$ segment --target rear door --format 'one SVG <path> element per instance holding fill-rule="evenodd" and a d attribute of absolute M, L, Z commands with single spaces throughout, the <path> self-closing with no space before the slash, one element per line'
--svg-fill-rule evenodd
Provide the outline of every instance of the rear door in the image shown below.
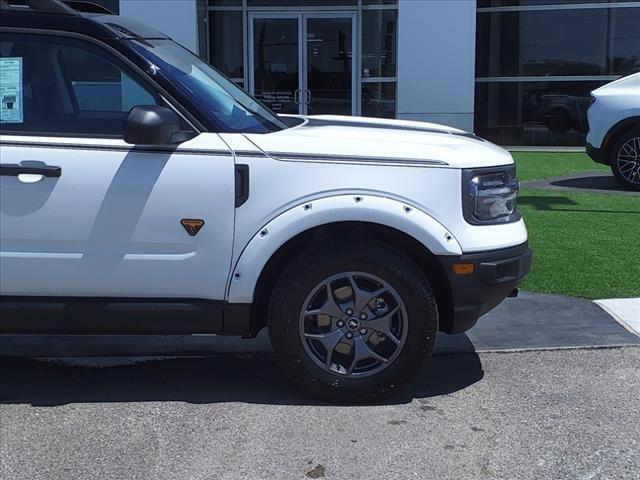
<path fill-rule="evenodd" d="M 95 43 L 70 37 L 4 33 L 1 40 L 3 88 L 9 87 L 9 101 L 2 104 L 0 199 L 0 294 L 14 296 L 99 297 L 147 298 L 152 297 L 224 299 L 231 258 L 234 211 L 234 156 L 217 134 L 203 133 L 176 148 L 135 148 L 122 141 L 122 124 L 130 108 L 136 105 L 167 105 L 160 95 L 114 54 Z"/>

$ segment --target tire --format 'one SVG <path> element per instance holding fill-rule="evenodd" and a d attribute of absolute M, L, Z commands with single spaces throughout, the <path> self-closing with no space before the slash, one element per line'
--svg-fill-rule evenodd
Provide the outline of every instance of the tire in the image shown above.
<path fill-rule="evenodd" d="M 612 171 L 618 182 L 626 188 L 630 190 L 640 191 L 640 130 L 635 130 L 630 132 L 624 133 L 618 138 L 610 152 L 609 159 Z"/>
<path fill-rule="evenodd" d="M 546 124 L 548 129 L 555 135 L 564 134 L 568 132 L 572 129 L 572 124 L 571 117 L 569 111 L 561 107 L 557 107 L 552 109 L 546 116 Z"/>
<path fill-rule="evenodd" d="M 346 403 L 365 403 L 383 398 L 391 394 L 413 377 L 433 352 L 438 328 L 438 316 L 435 296 L 429 282 L 414 262 L 400 251 L 384 244 L 345 241 L 312 246 L 289 264 L 274 288 L 268 314 L 271 339 L 277 361 L 288 377 L 310 395 L 329 402 Z M 330 290 L 335 303 L 329 300 Z M 358 311 L 349 311 L 350 306 Z M 361 315 L 368 315 L 366 321 Z"/>

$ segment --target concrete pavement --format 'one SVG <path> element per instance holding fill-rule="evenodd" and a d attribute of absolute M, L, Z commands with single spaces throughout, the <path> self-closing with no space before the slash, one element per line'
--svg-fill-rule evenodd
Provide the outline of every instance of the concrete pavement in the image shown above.
<path fill-rule="evenodd" d="M 0 350 L 5 355 L 53 353 L 59 355 L 121 355 L 117 357 L 50 358 L 45 360 L 5 356 L 0 363 L 0 478 L 13 480 L 64 479 L 182 479 L 193 480 L 386 479 L 640 479 L 640 339 L 591 301 L 548 295 L 524 294 L 506 301 L 467 334 L 440 337 L 436 356 L 412 385 L 382 404 L 365 406 L 323 405 L 301 395 L 273 364 L 267 335 L 248 341 L 221 337 L 29 338 L 2 338 Z M 138 359 L 131 354 L 156 355 Z"/>
<path fill-rule="evenodd" d="M 564 479 L 639 479 L 640 466 L 640 347 L 622 347 L 610 349 L 577 349 L 550 351 L 440 355 L 424 370 L 413 386 L 383 405 L 353 406 L 320 405 L 298 394 L 282 377 L 269 359 L 232 355 L 194 359 L 171 359 L 98 369 L 20 359 L 4 359 L 0 373 L 0 478 L 16 480 L 134 479 L 299 480 L 310 478 L 343 479 Z"/>

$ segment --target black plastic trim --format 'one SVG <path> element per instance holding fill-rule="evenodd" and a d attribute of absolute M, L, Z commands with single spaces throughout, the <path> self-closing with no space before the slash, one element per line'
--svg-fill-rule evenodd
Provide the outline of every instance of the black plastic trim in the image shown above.
<path fill-rule="evenodd" d="M 593 147 L 591 144 L 587 143 L 586 146 L 586 153 L 594 162 L 606 165 L 610 165 L 609 164 L 608 160 L 602 149 Z"/>
<path fill-rule="evenodd" d="M 225 302 L 199 299 L 69 297 L 39 297 L 1 296 L 0 301 L 0 333 L 5 334 L 157 334 L 215 334 L 248 335 L 250 331 L 249 318 L 251 304 L 230 304 Z"/>
<path fill-rule="evenodd" d="M 243 164 L 236 164 L 235 185 L 235 207 L 238 208 L 245 204 L 249 198 L 250 190 L 250 172 L 249 165 Z"/>
<path fill-rule="evenodd" d="M 172 153 L 198 155 L 233 156 L 233 153 L 229 150 L 184 149 L 177 149 L 177 146 L 145 146 L 123 145 L 119 146 L 113 145 L 77 144 L 49 142 L 30 142 L 10 141 L 2 140 L 0 145 L 5 146 L 40 148 L 51 148 L 81 150 L 116 151 L 128 152 L 130 151 L 142 153 Z"/>
<path fill-rule="evenodd" d="M 366 163 L 386 165 L 392 164 L 418 166 L 449 166 L 446 162 L 437 160 L 419 159 L 404 158 L 382 157 L 358 156 L 350 156 L 327 154 L 315 154 L 284 152 L 266 152 L 270 157 L 280 161 L 300 161 L 330 163 Z"/>
<path fill-rule="evenodd" d="M 66 5 L 78 12 L 87 13 L 102 14 L 111 15 L 115 15 L 114 12 L 101 5 L 91 2 L 87 1 L 71 0 L 62 0 Z"/>
<path fill-rule="evenodd" d="M 236 150 L 235 153 L 236 157 L 255 158 L 268 158 L 267 156 L 264 152 L 260 151 L 246 151 Z"/>
<path fill-rule="evenodd" d="M 67 2 L 61 2 L 57 0 L 25 0 L 25 4 L 27 5 L 27 9 L 19 6 L 15 7 L 10 4 L 10 0 L 0 0 L 0 9 L 6 12 L 36 13 L 53 14 L 60 15 L 77 16 L 78 14 L 71 6 L 67 5 Z"/>
<path fill-rule="evenodd" d="M 22 174 L 28 174 L 41 175 L 47 177 L 61 177 L 61 167 L 57 166 L 51 166 L 47 165 L 42 162 L 32 162 L 26 161 L 21 164 L 0 164 L 0 176 L 18 176 Z"/>
<path fill-rule="evenodd" d="M 528 248 L 528 244 L 524 243 L 515 247 L 460 255 L 462 256 L 443 256 L 439 257 L 449 280 L 453 302 L 452 318 L 446 320 L 442 326 L 444 333 L 461 333 L 473 327 L 480 316 L 491 310 L 512 293 L 531 269 L 532 251 Z M 469 275 L 456 275 L 453 270 L 453 265 L 458 263 L 470 263 L 474 265 L 474 273 Z"/>

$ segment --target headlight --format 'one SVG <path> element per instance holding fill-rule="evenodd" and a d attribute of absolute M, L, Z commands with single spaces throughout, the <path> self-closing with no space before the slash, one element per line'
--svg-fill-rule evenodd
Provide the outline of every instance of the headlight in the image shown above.
<path fill-rule="evenodd" d="M 463 211 L 465 219 L 470 224 L 479 225 L 509 223 L 519 220 L 521 216 L 517 209 L 517 196 L 519 185 L 515 173 L 515 166 L 506 167 L 479 169 L 468 169 L 463 171 L 462 179 L 463 203 Z"/>

